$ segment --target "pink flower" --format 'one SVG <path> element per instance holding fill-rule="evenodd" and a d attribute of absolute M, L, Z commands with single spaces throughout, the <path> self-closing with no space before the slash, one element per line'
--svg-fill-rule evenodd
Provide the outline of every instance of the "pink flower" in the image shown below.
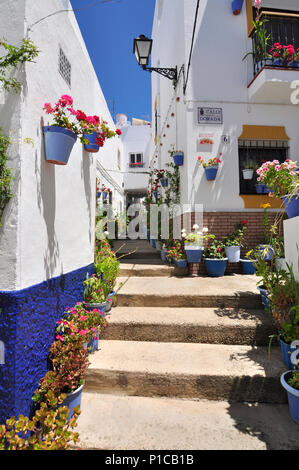
<path fill-rule="evenodd" d="M 60 105 L 63 106 L 69 105 L 72 106 L 73 102 L 73 100 L 71 96 L 67 95 L 62 95 L 59 101 Z"/>
<path fill-rule="evenodd" d="M 44 108 L 47 114 L 51 114 L 54 110 L 51 105 L 50 103 L 45 103 L 44 106 Z"/>
<path fill-rule="evenodd" d="M 60 335 L 57 335 L 56 338 L 57 340 L 64 341 L 64 337 Z"/>

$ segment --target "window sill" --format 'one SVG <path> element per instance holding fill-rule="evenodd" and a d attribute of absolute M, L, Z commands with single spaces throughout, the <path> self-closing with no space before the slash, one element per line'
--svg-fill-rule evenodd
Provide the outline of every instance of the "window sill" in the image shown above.
<path fill-rule="evenodd" d="M 266 194 L 239 194 L 239 196 L 243 199 L 244 203 L 244 208 L 247 209 L 260 209 L 262 204 L 264 204 L 269 203 L 273 209 L 282 209 L 283 205 L 282 200 L 278 198 L 270 197 Z"/>

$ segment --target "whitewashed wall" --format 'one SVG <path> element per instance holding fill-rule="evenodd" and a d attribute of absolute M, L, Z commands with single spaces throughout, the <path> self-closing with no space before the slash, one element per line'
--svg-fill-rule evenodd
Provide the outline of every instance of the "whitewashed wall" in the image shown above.
<path fill-rule="evenodd" d="M 285 252 L 285 256 L 287 263 L 292 267 L 295 277 L 299 283 L 299 216 L 294 218 L 290 219 L 284 221 L 284 234 Z"/>
<path fill-rule="evenodd" d="M 23 92 L 19 99 L 15 97 L 9 99 L 8 106 L 14 107 L 12 119 L 7 129 L 16 126 L 20 143 L 19 150 L 11 149 L 13 166 L 18 168 L 16 175 L 16 196 L 7 208 L 8 220 L 0 234 L 1 265 L 0 270 L 0 290 L 20 289 L 93 263 L 96 171 L 97 157 L 103 166 L 117 168 L 117 148 L 122 144 L 118 136 L 107 143 L 97 156 L 84 152 L 81 142 L 77 141 L 73 149 L 68 165 L 63 167 L 46 163 L 43 154 L 43 140 L 41 130 L 42 116 L 46 125 L 49 118 L 42 112 L 42 107 L 45 102 L 55 102 L 63 93 L 73 96 L 75 107 L 89 114 L 98 114 L 108 121 L 110 127 L 115 128 L 73 12 L 57 14 L 44 20 L 32 27 L 29 36 L 41 51 L 35 63 L 26 64 L 22 78 Z M 72 8 L 68 0 L 55 0 L 44 2 L 11 0 L 9 4 L 9 15 L 2 16 L 3 22 L 1 30 L 8 41 L 15 42 L 24 36 L 24 16 L 27 27 L 55 11 Z M 70 89 L 58 71 L 59 44 L 60 44 L 72 66 L 72 84 Z M 117 186 L 122 187 L 121 173 L 115 176 Z M 33 145 L 22 143 L 25 138 L 33 139 Z M 7 247 L 7 238 L 11 241 Z"/>
<path fill-rule="evenodd" d="M 158 145 L 152 144 L 151 154 L 160 154 L 156 166 L 161 168 L 170 160 L 168 152 L 172 145 L 185 153 L 185 164 L 180 169 L 182 184 L 182 203 L 203 203 L 206 211 L 220 210 L 227 211 L 244 209 L 244 203 L 239 194 L 238 149 L 238 138 L 242 132 L 242 124 L 284 126 L 290 139 L 290 158 L 299 161 L 299 136 L 298 132 L 299 108 L 291 104 L 277 105 L 250 102 L 247 88 L 252 71 L 252 59 L 242 60 L 246 53 L 251 50 L 251 41 L 247 36 L 247 23 L 245 2 L 240 16 L 233 16 L 230 0 L 200 0 L 198 17 L 187 87 L 185 96 L 182 90 L 183 81 L 182 76 L 175 92 L 172 86 L 171 81 L 152 73 L 152 97 L 154 118 L 154 104 L 157 96 L 159 120 Z M 153 42 L 152 66 L 172 67 L 184 64 L 186 76 L 197 0 L 162 0 L 157 2 L 152 34 Z M 222 163 L 216 182 L 207 182 L 202 168 L 197 161 L 198 154 L 206 159 L 212 156 L 216 156 L 223 152 Z M 223 125 L 199 125 L 197 121 L 197 109 L 201 106 L 223 108 Z M 212 148 L 204 149 L 198 143 L 200 136 L 209 134 L 215 142 Z M 288 7 L 299 11 L 299 4 L 289 0 Z M 227 133 L 230 137 L 230 144 L 223 144 L 221 137 Z M 165 122 L 170 128 L 162 127 Z"/>

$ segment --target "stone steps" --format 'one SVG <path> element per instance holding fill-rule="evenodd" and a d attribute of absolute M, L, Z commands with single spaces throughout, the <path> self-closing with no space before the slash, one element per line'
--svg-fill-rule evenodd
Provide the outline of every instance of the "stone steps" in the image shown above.
<path fill-rule="evenodd" d="M 147 260 L 142 259 L 141 262 L 137 259 L 128 260 L 127 261 L 125 257 L 126 262 L 121 262 L 120 267 L 120 277 L 168 277 L 176 275 L 180 276 L 188 274 L 188 269 L 183 269 L 168 265 L 164 263 L 158 259 L 154 259 L 150 258 Z"/>
<path fill-rule="evenodd" d="M 269 336 L 275 332 L 275 327 L 269 314 L 263 310 L 250 310 L 203 308 L 188 308 L 184 309 L 164 307 L 117 307 L 112 309 L 109 315 L 108 325 L 104 332 L 103 339 L 108 340 L 172 342 L 223 344 L 258 345 L 269 345 Z"/>
<path fill-rule="evenodd" d="M 169 343 L 130 341 L 102 340 L 99 344 L 99 351 L 90 356 L 90 365 L 86 375 L 85 387 L 86 391 L 142 396 L 159 396 L 247 402 L 286 403 L 286 395 L 280 384 L 279 378 L 285 367 L 281 360 L 281 355 L 278 348 L 273 348 L 270 359 L 266 348 L 236 345 L 223 345 L 187 343 Z"/>
<path fill-rule="evenodd" d="M 262 404 L 230 403 L 223 401 L 194 400 L 110 395 L 84 392 L 82 399 L 82 408 L 77 430 L 80 435 L 80 447 L 87 450 L 98 449 L 121 450 L 276 450 L 299 450 L 298 435 L 298 427 L 289 416 L 287 404 Z"/>

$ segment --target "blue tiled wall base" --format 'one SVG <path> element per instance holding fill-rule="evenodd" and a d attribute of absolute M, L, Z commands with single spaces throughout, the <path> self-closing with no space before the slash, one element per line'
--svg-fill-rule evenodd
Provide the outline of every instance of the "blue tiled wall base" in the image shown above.
<path fill-rule="evenodd" d="M 3 424 L 8 417 L 23 414 L 29 416 L 33 410 L 32 396 L 38 385 L 39 380 L 43 377 L 49 368 L 48 359 L 48 353 L 55 336 L 55 328 L 57 320 L 62 316 L 66 307 L 75 305 L 76 302 L 83 300 L 83 281 L 86 277 L 86 273 L 92 274 L 94 270 L 94 264 L 82 268 L 19 291 L 7 292 L 0 291 L 0 341 L 5 342 L 5 364 L 0 365 L 0 424 Z"/>

